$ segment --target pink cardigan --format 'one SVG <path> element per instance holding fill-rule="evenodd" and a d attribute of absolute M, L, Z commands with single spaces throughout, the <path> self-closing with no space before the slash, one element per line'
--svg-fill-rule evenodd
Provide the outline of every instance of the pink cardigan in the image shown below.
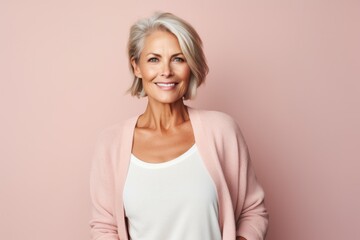
<path fill-rule="evenodd" d="M 219 212 L 219 221 L 223 240 L 235 240 L 238 235 L 250 240 L 260 240 L 265 238 L 268 222 L 268 215 L 264 205 L 264 193 L 258 182 L 251 166 L 247 148 L 238 126 L 232 118 L 222 112 L 199 110 L 194 109 L 188 108 L 191 123 L 193 128 L 196 143 L 201 156 L 215 184 L 218 196 Z M 91 170 L 90 189 L 92 204 L 92 218 L 90 222 L 92 240 L 129 240 L 122 196 L 127 173 L 132 146 L 133 135 L 138 116 L 125 121 L 107 128 L 100 133 L 96 146 Z"/>

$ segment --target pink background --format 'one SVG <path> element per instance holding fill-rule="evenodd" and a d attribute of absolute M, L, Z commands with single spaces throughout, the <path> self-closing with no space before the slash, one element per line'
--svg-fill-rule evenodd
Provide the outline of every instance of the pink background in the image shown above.
<path fill-rule="evenodd" d="M 179 1 L 116 1 L 70 0 L 61 1 L 35 0 L 30 1 L 13 0 L 0 2 L 0 24 L 1 28 L 0 47 L 0 132 L 0 239 L 72 240 L 89 239 L 90 202 L 88 188 L 90 161 L 96 136 L 102 128 L 143 111 L 146 102 L 123 94 L 131 82 L 126 55 L 126 44 L 129 26 L 138 18 L 148 16 L 156 10 L 170 11 L 190 21 L 203 38 L 210 69 L 206 86 L 200 88 L 197 99 L 187 104 L 201 108 L 225 111 L 237 119 L 247 140 L 258 177 L 266 190 L 266 203 L 271 216 L 268 240 L 337 239 L 360 239 L 360 179 L 359 175 L 360 101 L 360 1 L 346 0 L 204 1 L 185 0 Z"/>

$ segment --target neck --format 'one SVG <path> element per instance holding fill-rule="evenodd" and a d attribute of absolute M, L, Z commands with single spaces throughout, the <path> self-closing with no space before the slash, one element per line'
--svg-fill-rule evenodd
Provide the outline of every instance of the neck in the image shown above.
<path fill-rule="evenodd" d="M 184 104 L 182 98 L 176 102 L 168 104 L 161 103 L 149 100 L 147 107 L 145 111 L 139 119 L 138 123 L 138 127 L 150 128 L 152 129 L 161 131 L 168 130 L 189 120 L 189 116 L 187 111 L 187 107 Z"/>

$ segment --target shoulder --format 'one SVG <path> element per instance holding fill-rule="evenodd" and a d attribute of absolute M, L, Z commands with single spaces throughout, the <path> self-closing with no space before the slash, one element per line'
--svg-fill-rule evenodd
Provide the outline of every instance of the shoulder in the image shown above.
<path fill-rule="evenodd" d="M 202 125 L 204 126 L 213 128 L 218 129 L 234 131 L 234 130 L 238 131 L 239 127 L 236 121 L 233 117 L 226 113 L 218 111 L 210 110 L 206 110 L 192 109 L 199 117 Z"/>
<path fill-rule="evenodd" d="M 119 121 L 103 128 L 99 131 L 97 138 L 97 145 L 103 145 L 107 146 L 119 143 L 121 141 L 123 134 L 126 134 L 126 129 L 131 129 L 131 127 L 134 121 L 136 121 L 137 117 L 133 117 L 126 120 Z"/>
<path fill-rule="evenodd" d="M 244 137 L 240 128 L 237 122 L 233 117 L 226 113 L 218 111 L 201 110 L 195 109 L 191 109 L 194 115 L 198 115 L 198 121 L 196 121 L 195 128 L 199 128 L 203 129 L 209 139 L 213 139 L 215 142 L 222 143 L 218 146 L 221 146 L 225 141 L 227 145 L 233 142 L 245 148 L 246 144 Z"/>

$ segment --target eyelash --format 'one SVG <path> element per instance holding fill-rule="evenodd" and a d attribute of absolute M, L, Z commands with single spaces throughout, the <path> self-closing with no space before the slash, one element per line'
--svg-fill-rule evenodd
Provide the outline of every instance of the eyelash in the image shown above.
<path fill-rule="evenodd" d="M 185 62 L 185 59 L 180 57 L 175 57 L 173 61 L 178 62 Z M 154 58 L 150 58 L 149 57 L 148 62 L 158 62 L 159 61 L 158 58 L 152 57 Z"/>
<path fill-rule="evenodd" d="M 180 62 L 184 62 L 185 60 L 184 59 L 180 57 L 178 57 L 174 58 L 175 61 Z"/>
<path fill-rule="evenodd" d="M 153 57 L 153 58 L 148 59 L 148 62 L 156 62 L 158 61 L 158 59 Z M 156 61 L 154 61 L 154 60 L 155 60 Z"/>

